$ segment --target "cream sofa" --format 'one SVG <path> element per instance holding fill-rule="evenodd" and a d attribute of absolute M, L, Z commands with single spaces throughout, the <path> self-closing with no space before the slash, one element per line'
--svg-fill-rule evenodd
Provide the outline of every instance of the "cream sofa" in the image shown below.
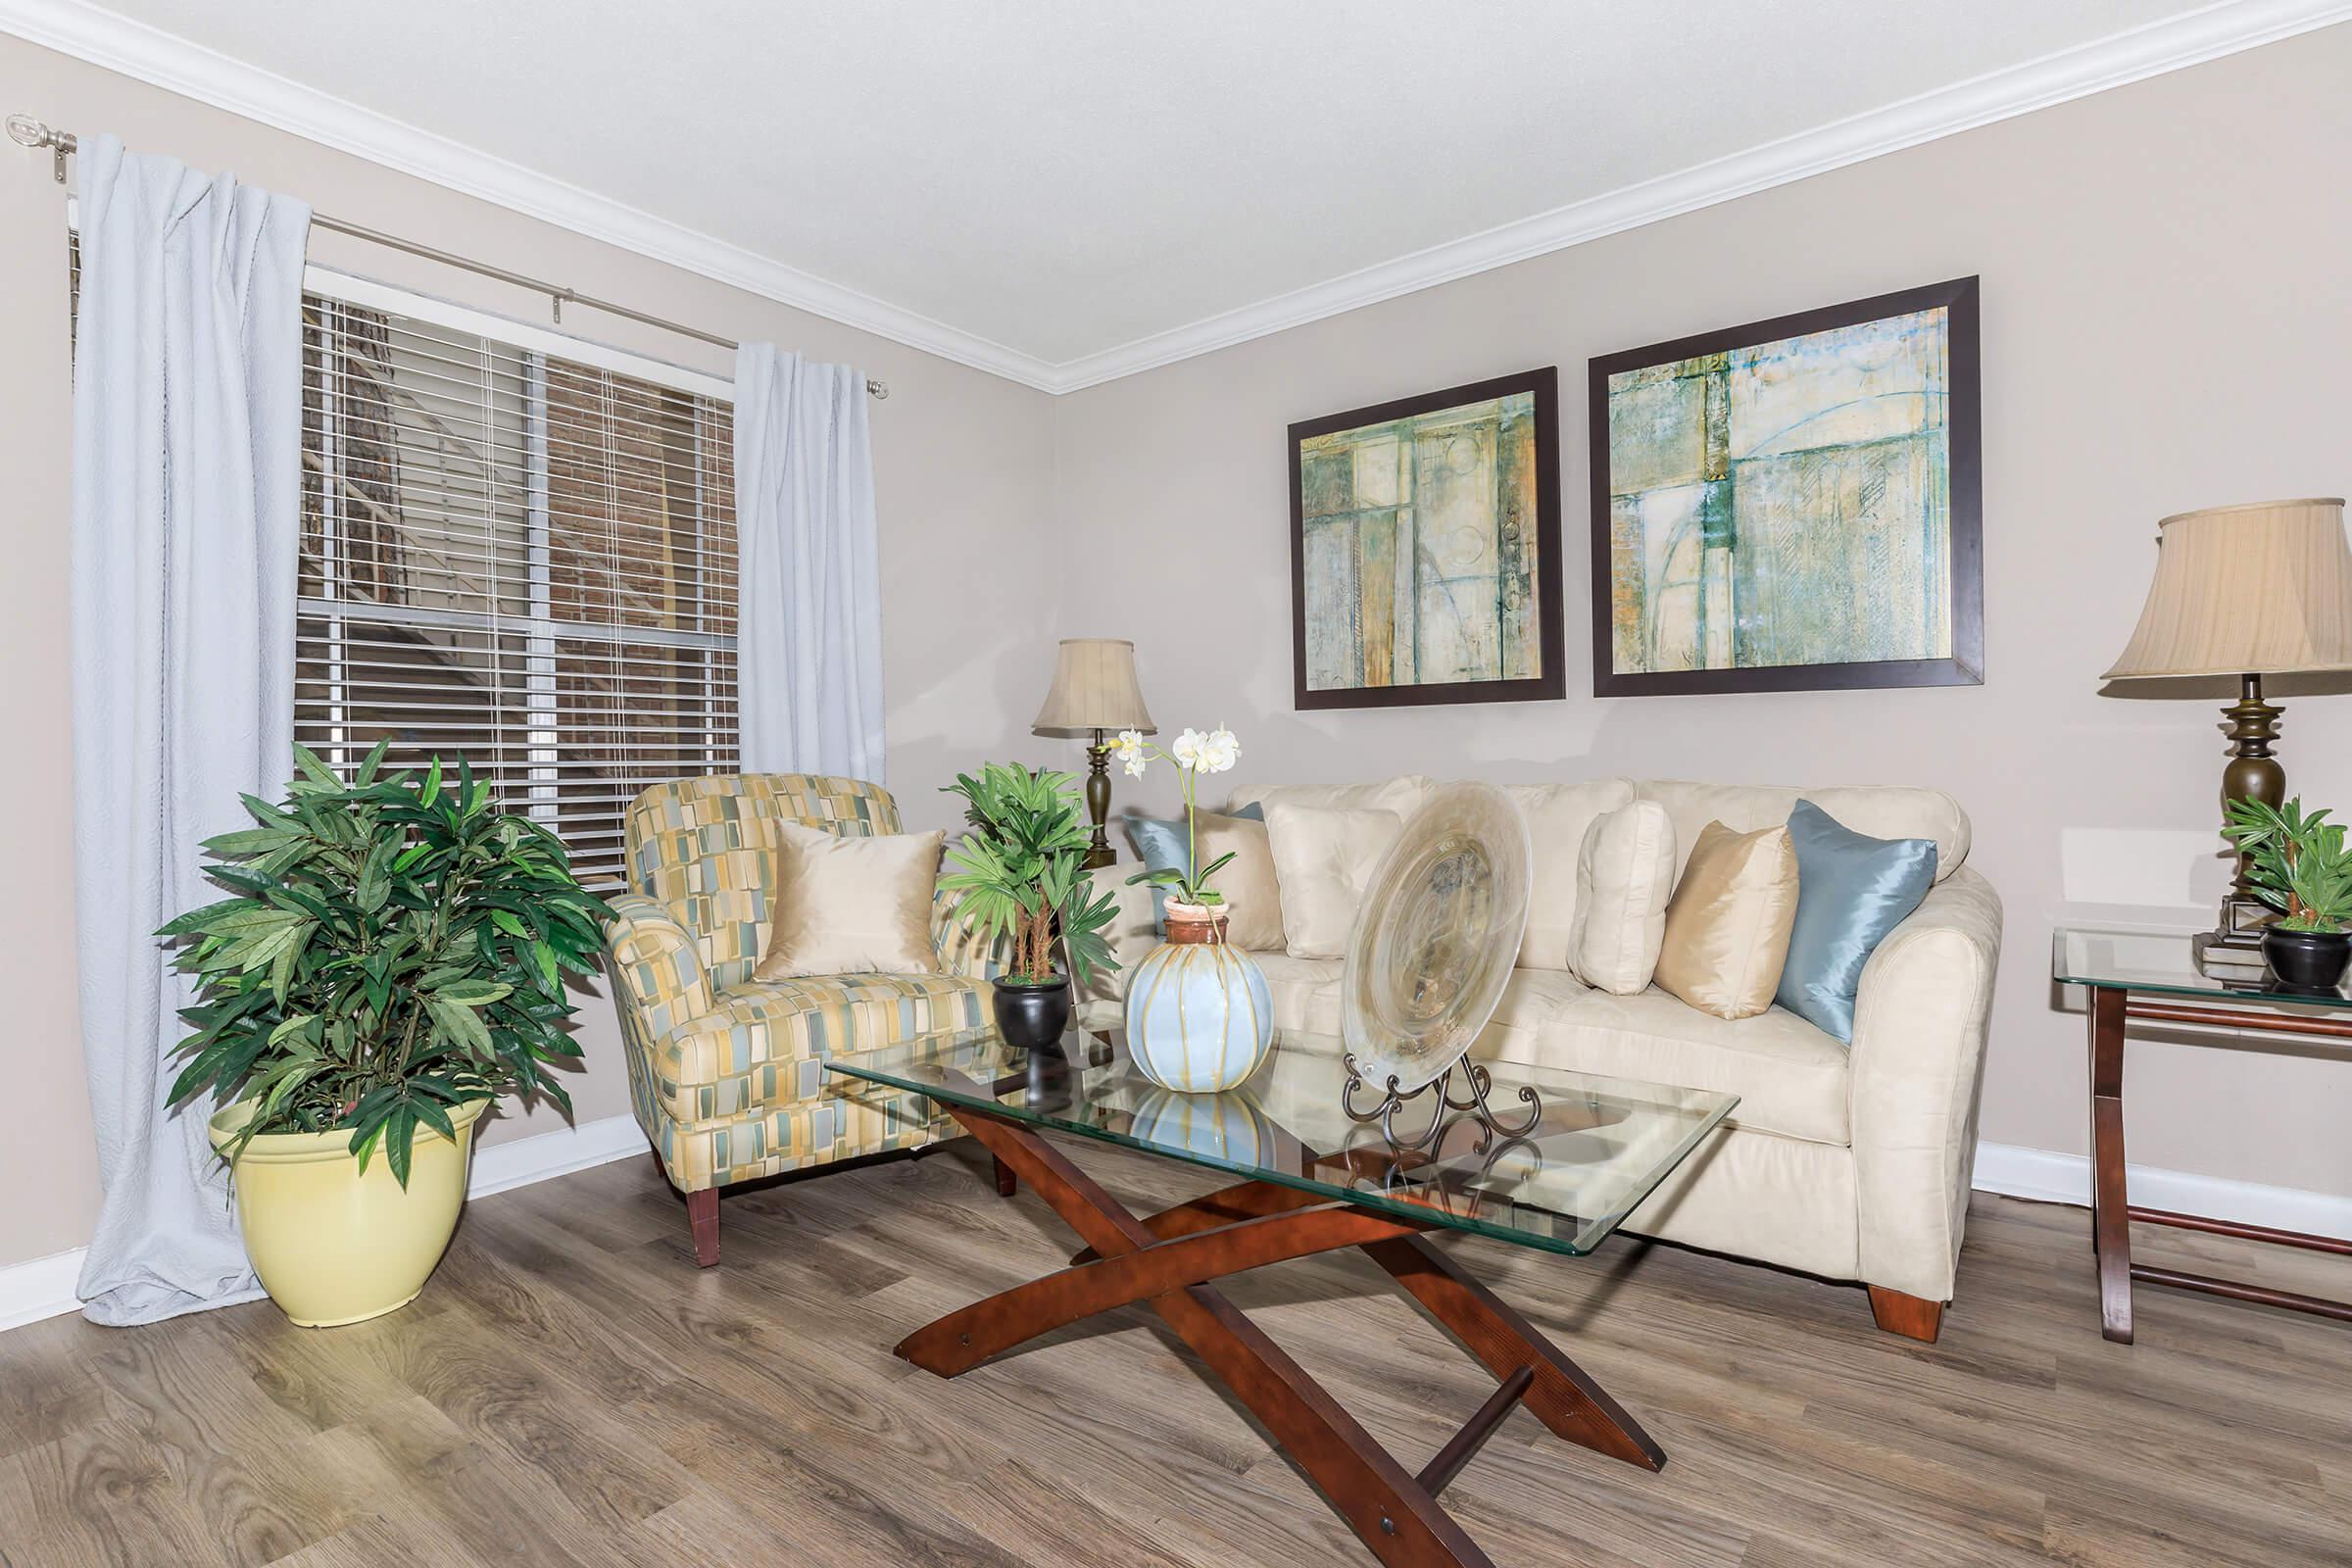
<path fill-rule="evenodd" d="M 1730 1119 L 1630 1216 L 1626 1230 L 1867 1286 L 1880 1327 L 1933 1341 L 1952 1289 L 1970 1190 L 1984 1042 L 2000 936 L 2001 906 L 1989 882 L 1966 865 L 1970 823 L 1956 802 L 1937 790 L 1896 787 L 1779 788 L 1611 778 L 1555 786 L 1513 786 L 1529 815 L 1537 867 L 1530 950 L 1539 927 L 1564 927 L 1573 912 L 1577 853 L 1592 816 L 1639 799 L 1659 802 L 1674 823 L 1679 865 L 1710 819 L 1743 832 L 1784 822 L 1798 798 L 1809 799 L 1846 826 L 1877 837 L 1932 837 L 1938 847 L 1936 881 L 1924 902 L 1874 953 L 1862 977 L 1850 1048 L 1780 1006 L 1737 1022 L 1700 1012 L 1655 987 L 1625 997 L 1588 988 L 1565 968 L 1518 967 L 1474 1055 L 1733 1093 L 1741 1097 Z M 1342 960 L 1256 952 L 1270 982 L 1280 1027 L 1337 1033 Z M 1388 807 L 1409 817 L 1431 783 L 1409 776 L 1373 785 L 1252 788 L 1236 791 L 1230 808 L 1255 803 Z M 1155 941 L 1148 893 L 1123 887 L 1115 947 L 1129 965 Z"/>

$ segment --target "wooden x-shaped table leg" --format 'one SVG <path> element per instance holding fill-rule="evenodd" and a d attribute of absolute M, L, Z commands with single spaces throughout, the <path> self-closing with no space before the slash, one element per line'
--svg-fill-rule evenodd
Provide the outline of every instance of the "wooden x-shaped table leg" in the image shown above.
<path fill-rule="evenodd" d="M 1437 1501 L 1437 1494 L 1517 1403 L 1524 1403 L 1563 1437 L 1652 1470 L 1664 1456 L 1624 1411 L 1528 1323 L 1415 1233 L 1428 1227 L 1409 1218 L 1348 1205 L 1272 1183 L 1246 1183 L 1143 1221 L 1032 1131 L 1009 1119 L 951 1106 L 967 1130 L 1071 1225 L 1089 1247 L 1072 1267 L 977 1302 L 907 1336 L 897 1352 L 942 1376 L 954 1376 L 1007 1348 L 1094 1313 L 1140 1301 L 1152 1307 L 1262 1423 L 1382 1562 L 1411 1568 L 1491 1568 L 1490 1560 Z M 1498 1377 L 1498 1389 L 1418 1477 L 1406 1471 L 1347 1410 L 1207 1281 L 1265 1263 L 1348 1247 L 1359 1247 L 1412 1294 Z"/>

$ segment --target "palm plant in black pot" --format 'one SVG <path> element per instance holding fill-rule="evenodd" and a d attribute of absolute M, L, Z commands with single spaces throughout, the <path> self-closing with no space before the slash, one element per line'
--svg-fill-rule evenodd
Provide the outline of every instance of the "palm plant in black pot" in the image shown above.
<path fill-rule="evenodd" d="M 2304 813 L 2298 797 L 2281 808 L 2242 797 L 2228 802 L 2224 834 L 2246 859 L 2255 895 L 2279 911 L 2281 917 L 2265 929 L 2262 941 L 2265 957 L 2277 978 L 2292 988 L 2317 991 L 2336 989 L 2352 961 L 2352 852 L 2346 849 L 2344 825 L 2328 821 L 2327 808 Z"/>
<path fill-rule="evenodd" d="M 1091 842 L 1073 774 L 1027 768 L 1019 763 L 987 763 L 978 776 L 962 774 L 945 791 L 962 796 L 971 832 L 948 848 L 948 858 L 962 868 L 942 877 L 942 886 L 961 893 L 956 912 L 990 942 L 1010 939 L 1010 967 L 995 978 L 994 1011 L 1006 1042 L 1036 1050 L 1058 1042 L 1071 1014 L 1070 978 L 1086 985 L 1095 973 L 1117 970 L 1104 931 L 1115 914 L 1115 895 L 1105 892 L 1098 900 L 1084 862 Z M 1069 973 L 1063 974 L 1056 956 L 1066 957 Z"/>

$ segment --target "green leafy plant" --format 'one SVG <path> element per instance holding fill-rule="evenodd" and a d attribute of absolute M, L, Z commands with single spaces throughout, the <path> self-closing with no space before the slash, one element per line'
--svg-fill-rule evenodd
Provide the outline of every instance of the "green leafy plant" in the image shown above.
<path fill-rule="evenodd" d="M 1097 899 L 1084 863 L 1090 841 L 1073 775 L 992 761 L 977 776 L 962 774 L 942 792 L 962 796 L 972 833 L 948 848 L 948 858 L 964 869 L 943 876 L 941 886 L 963 893 L 956 911 L 988 941 L 1010 937 L 1013 956 L 1006 978 L 1020 984 L 1043 984 L 1056 977 L 1055 944 L 1059 943 L 1079 983 L 1119 968 L 1103 932 L 1115 915 L 1115 896 L 1106 892 Z"/>
<path fill-rule="evenodd" d="M 2352 852 L 2346 852 L 2344 826 L 2328 821 L 2326 808 L 2305 814 L 2297 798 L 2280 809 L 2250 799 L 2232 799 L 2227 803 L 2224 836 L 2248 858 L 2250 879 L 2257 897 L 2282 912 L 2279 929 L 2308 932 L 2341 932 L 2352 919 Z"/>
<path fill-rule="evenodd" d="M 495 809 L 489 786 L 460 758 L 452 780 L 436 757 L 424 774 L 381 775 L 386 746 L 379 743 L 347 783 L 309 750 L 296 748 L 299 770 L 282 805 L 242 797 L 256 825 L 208 840 L 209 877 L 236 896 L 181 914 L 157 934 L 189 940 L 176 962 L 199 977 L 199 1002 L 181 1014 L 196 1030 L 176 1048 L 187 1060 L 169 1097 L 176 1104 L 209 1088 L 224 1102 L 250 1098 L 255 1111 L 223 1155 L 232 1158 L 254 1135 L 346 1130 L 362 1170 L 379 1146 L 404 1188 L 418 1127 L 454 1137 L 449 1109 L 514 1092 L 570 1105 L 545 1065 L 580 1053 L 560 1025 L 570 1013 L 563 972 L 590 973 L 609 906 L 575 880 L 563 842 L 539 823 Z"/>

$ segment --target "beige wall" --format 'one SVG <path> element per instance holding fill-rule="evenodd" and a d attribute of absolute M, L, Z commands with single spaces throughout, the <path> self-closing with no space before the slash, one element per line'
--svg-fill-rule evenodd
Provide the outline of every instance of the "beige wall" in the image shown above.
<path fill-rule="evenodd" d="M 890 775 L 912 826 L 943 826 L 952 818 L 934 785 L 1024 729 L 1051 660 L 1051 627 L 1032 619 L 984 617 L 962 607 L 1031 597 L 1031 562 L 1049 558 L 1050 400 L 1043 394 L 561 230 L 0 34 L 0 112 L 24 112 L 80 132 L 113 131 L 128 144 L 308 199 L 320 211 L 735 336 L 772 340 L 821 359 L 846 360 L 890 382 L 892 397 L 873 408 L 873 441 L 882 533 Z M 0 147 L 0 475 L 5 475 L 9 564 L 0 570 L 0 722 L 19 763 L 0 773 L 0 818 L 14 893 L 0 904 L 0 995 L 10 1000 L 11 1025 L 0 1037 L 0 1078 L 18 1111 L 0 1146 L 0 1265 L 68 1250 L 86 1241 L 98 1198 L 73 986 L 70 696 L 66 663 L 70 425 L 64 188 L 52 183 L 47 156 Z M 312 259 L 530 319 L 547 320 L 545 300 L 321 231 L 313 237 Z M 627 1112 L 626 1085 L 610 1003 L 582 996 L 586 1070 L 572 1090 L 581 1121 Z M 564 328 L 725 374 L 729 356 L 667 334 L 574 311 Z M 562 1125 L 545 1109 L 493 1126 L 491 1143 Z"/>
<path fill-rule="evenodd" d="M 2219 862 L 2207 858 L 2221 752 L 2210 706 L 2102 698 L 2096 677 L 2125 642 L 2152 568 L 2155 518 L 2189 507 L 2352 487 L 2352 313 L 2344 284 L 2352 238 L 2352 27 L 2339 27 L 1999 124 L 1065 397 L 1055 408 L 1055 514 L 1081 554 L 1062 632 L 1134 637 L 1150 705 L 1164 729 L 1223 720 L 1240 732 L 1249 780 L 1329 780 L 1409 771 L 1516 780 L 1616 773 L 1761 782 L 1923 782 L 1950 789 L 1975 818 L 1975 863 L 2003 893 L 2008 922 L 1982 1125 L 1987 1139 L 2060 1152 L 2086 1147 L 2082 1021 L 2054 1010 L 2046 976 L 2050 926 L 2065 902 L 2143 902 L 2169 884 L 2199 900 L 2219 887 Z M 1971 272 L 1983 275 L 1987 682 L 1976 689 L 1602 700 L 1591 698 L 1585 383 L 1590 356 Z M 1544 364 L 1560 367 L 1569 698 L 1555 703 L 1303 713 L 1292 711 L 1285 430 L 1289 422 Z M 2147 1044 L 2131 1051 L 2133 1160 L 2214 1175 L 2352 1195 L 2345 1064 Z M 2290 701 L 2282 752 L 2295 787 L 2352 807 L 2352 698 Z"/>
<path fill-rule="evenodd" d="M 1070 753 L 1024 733 L 1058 633 L 1135 637 L 1151 702 L 1165 726 L 1223 720 L 1243 733 L 1248 778 L 1309 780 L 1410 770 L 1513 780 L 1621 773 L 1792 782 L 1932 781 L 1955 792 L 1977 820 L 1976 863 L 2001 887 L 2010 915 L 1984 1121 L 1991 1140 L 2069 1152 L 2084 1147 L 2080 1019 L 2053 1010 L 2044 962 L 2049 924 L 2067 904 L 2202 900 L 2219 882 L 2203 852 L 2220 747 L 2205 706 L 2100 698 L 2094 676 L 2123 642 L 2147 578 L 2154 518 L 2196 504 L 2343 490 L 2352 480 L 2344 265 L 2352 250 L 2352 28 L 2336 27 L 1056 400 L 633 256 L 0 35 L 0 111 L 23 111 L 306 197 L 322 210 L 711 327 L 854 362 L 893 385 L 873 423 L 883 528 L 891 777 L 914 827 L 951 821 L 936 784 L 986 754 L 1069 762 Z M 1590 355 L 1970 271 L 1984 276 L 1988 681 L 1982 689 L 1602 701 L 1589 698 L 1583 368 Z M 1560 366 L 1570 699 L 1556 704 L 1307 714 L 1291 711 L 1285 425 L 1314 416 L 1540 364 Z M 65 663 L 69 446 L 62 191 L 43 158 L 0 147 L 0 451 L 11 549 L 0 576 L 0 724 L 23 760 L 0 778 L 0 815 L 18 893 L 0 905 L 0 989 L 15 1004 L 0 1062 L 20 1113 L 0 1151 L 0 1265 L 80 1245 L 98 1201 L 72 988 L 70 707 Z M 2142 1045 L 2132 1053 L 2133 1159 L 2211 1174 L 2352 1195 L 2342 1063 Z M 2352 778 L 2352 700 L 2325 696 L 2290 703 L 2284 754 L 2299 789 L 2339 802 Z M 543 301 L 320 233 L 315 258 L 535 320 Z M 581 1120 L 625 1112 L 625 1090 L 609 1004 L 584 997 Z M 723 372 L 725 358 L 665 334 L 574 318 L 572 328 Z M 1059 624 L 979 609 L 1035 602 L 1034 566 L 1074 551 Z M 558 1126 L 545 1111 L 494 1127 L 494 1141 Z"/>

